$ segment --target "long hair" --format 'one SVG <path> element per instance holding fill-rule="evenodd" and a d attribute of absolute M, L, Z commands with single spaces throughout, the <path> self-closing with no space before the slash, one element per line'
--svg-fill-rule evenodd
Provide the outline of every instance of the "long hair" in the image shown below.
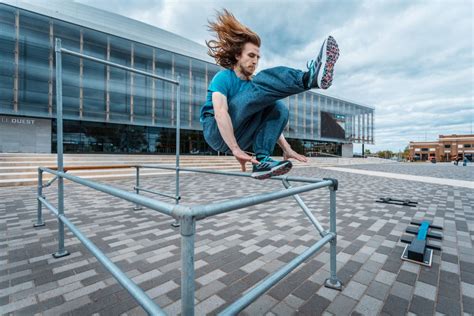
<path fill-rule="evenodd" d="M 208 21 L 209 31 L 214 31 L 216 34 L 216 40 L 205 41 L 208 48 L 208 54 L 215 59 L 217 64 L 225 68 L 230 69 L 237 63 L 236 57 L 242 53 L 244 45 L 249 42 L 259 47 L 260 47 L 261 43 L 260 37 L 254 32 L 244 25 L 239 22 L 230 12 L 225 9 L 221 12 L 218 12 L 217 19 L 215 22 Z"/>

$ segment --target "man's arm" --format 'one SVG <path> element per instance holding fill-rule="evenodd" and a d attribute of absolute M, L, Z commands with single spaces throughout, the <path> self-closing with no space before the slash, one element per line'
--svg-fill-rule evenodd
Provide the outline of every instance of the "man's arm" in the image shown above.
<path fill-rule="evenodd" d="M 245 171 L 245 163 L 249 161 L 258 165 L 258 161 L 245 153 L 243 150 L 241 150 L 237 142 L 234 134 L 232 122 L 228 112 L 228 105 L 226 96 L 219 92 L 212 92 L 212 100 L 214 111 L 215 119 L 220 133 L 224 141 L 232 152 L 235 157 L 241 165 L 243 171 Z"/>

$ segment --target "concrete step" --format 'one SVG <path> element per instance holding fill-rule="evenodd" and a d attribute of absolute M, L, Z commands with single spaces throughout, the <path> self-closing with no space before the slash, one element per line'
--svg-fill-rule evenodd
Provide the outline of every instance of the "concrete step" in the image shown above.
<path fill-rule="evenodd" d="M 99 161 L 91 162 L 93 161 L 83 162 L 79 161 L 77 162 L 64 162 L 64 167 L 83 166 L 102 166 L 125 165 L 123 164 L 132 165 L 151 165 L 155 164 L 162 165 L 175 165 L 175 161 L 162 161 L 158 162 L 138 161 L 127 161 L 123 162 L 113 161 Z M 8 172 L 31 171 L 36 170 L 39 166 L 46 167 L 53 167 L 57 166 L 56 162 L 42 163 L 29 162 L 31 163 L 19 165 L 4 165 L 0 164 L 0 173 L 4 172 Z M 232 165 L 236 163 L 236 161 L 226 161 L 212 160 L 210 161 L 180 161 L 180 165 L 185 166 L 190 166 L 209 165 L 214 164 L 219 165 L 223 164 Z"/>
<path fill-rule="evenodd" d="M 128 171 L 117 171 L 117 169 L 112 169 L 110 172 L 93 170 L 70 171 L 67 173 L 86 179 L 91 179 L 99 181 L 103 180 L 126 179 L 132 179 L 136 177 L 135 169 Z M 26 177 L 11 179 L 4 179 L 0 175 L 0 187 L 7 187 L 18 186 L 33 185 L 37 185 L 37 173 L 34 177 Z M 140 170 L 140 177 L 145 177 L 165 175 L 175 175 L 175 171 L 171 170 L 157 169 Z M 240 168 L 230 168 L 226 166 L 217 167 L 213 166 L 206 166 L 204 167 L 199 167 L 198 169 L 216 170 L 234 172 L 240 171 Z M 45 183 L 53 178 L 55 176 L 47 173 L 43 173 L 43 182 Z M 180 174 L 186 174 L 191 172 L 181 171 Z M 70 181 L 65 180 L 65 183 Z"/>
<path fill-rule="evenodd" d="M 36 184 L 38 166 L 49 167 L 55 167 L 57 163 L 57 156 L 53 154 L 1 154 L 0 155 L 0 187 Z M 64 167 L 85 166 L 137 165 L 161 165 L 171 167 L 175 166 L 176 159 L 175 155 L 128 155 L 82 154 L 65 154 L 64 159 Z M 212 170 L 226 170 L 239 171 L 240 166 L 233 156 L 208 156 L 186 155 L 180 157 L 180 167 L 185 168 L 198 168 Z M 345 158 L 310 158 L 308 163 L 293 162 L 295 168 L 306 167 L 324 167 L 359 164 L 390 162 L 385 160 L 377 159 Z M 131 178 L 135 177 L 135 168 L 127 169 L 105 169 L 83 170 L 70 170 L 69 174 L 75 175 L 89 179 L 108 179 Z M 141 173 L 144 177 L 163 174 L 175 174 L 172 170 L 149 169 L 142 169 Z M 53 175 L 44 173 L 45 182 L 51 179 Z M 247 169 L 251 171 L 251 165 L 247 164 Z M 274 157 L 280 160 L 281 157 Z"/>
<path fill-rule="evenodd" d="M 65 164 L 80 164 L 84 163 L 105 164 L 110 164 L 117 163 L 121 164 L 128 163 L 175 163 L 176 159 L 173 157 L 149 158 L 143 157 L 141 158 L 137 157 L 128 159 L 111 157 L 89 157 L 86 159 L 72 159 L 66 156 L 63 160 Z M 15 158 L 11 159 L 7 159 L 0 161 L 0 167 L 17 166 L 44 165 L 55 165 L 58 159 L 47 159 L 38 157 L 40 158 L 31 158 L 27 160 L 20 160 Z M 180 157 L 180 161 L 184 162 L 207 161 L 213 162 L 232 161 L 236 160 L 232 157 L 223 157 L 212 156 L 208 157 Z"/>
<path fill-rule="evenodd" d="M 0 179 L 13 179 L 21 177 L 22 178 L 37 178 L 38 174 L 38 167 L 28 167 L 28 169 L 22 168 L 2 170 L 0 167 Z M 109 169 L 78 170 L 71 170 L 67 172 L 74 175 L 89 174 L 98 174 L 96 175 L 115 173 L 127 173 L 134 175 L 137 170 L 133 167 L 129 167 L 131 168 Z M 204 163 L 194 164 L 185 164 L 181 163 L 180 166 L 182 168 L 205 168 L 203 169 L 213 168 L 218 169 L 227 168 L 232 169 L 240 166 L 235 163 L 230 163 L 208 164 Z M 142 168 L 140 173 L 144 173 L 149 172 L 152 170 L 160 170 L 158 169 L 152 169 Z M 155 165 L 159 165 L 169 167 L 175 167 L 175 164 L 152 164 Z M 144 165 L 152 165 L 150 164 L 141 164 Z M 74 167 L 69 165 L 66 167 Z M 52 166 L 45 166 L 48 167 L 54 167 Z"/>
<path fill-rule="evenodd" d="M 142 160 L 151 160 L 155 161 L 168 160 L 175 160 L 175 155 L 111 155 L 98 154 L 100 155 L 92 154 L 87 155 L 73 154 L 64 154 L 63 159 L 66 161 L 77 161 L 100 160 L 114 160 L 119 161 Z M 11 161 L 19 161 L 17 162 L 34 160 L 49 161 L 55 161 L 57 158 L 56 154 L 40 154 L 36 155 L 28 154 L 23 155 L 21 154 L 8 154 L 0 153 L 0 162 Z M 187 160 L 192 160 L 202 158 L 202 157 L 220 159 L 233 159 L 233 156 L 208 156 L 186 155 L 180 155 L 180 159 Z"/>

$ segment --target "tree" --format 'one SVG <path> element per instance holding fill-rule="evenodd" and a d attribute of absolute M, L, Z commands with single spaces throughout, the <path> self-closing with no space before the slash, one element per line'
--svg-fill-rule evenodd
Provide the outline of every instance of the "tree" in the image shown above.
<path fill-rule="evenodd" d="M 377 156 L 380 158 L 389 159 L 393 157 L 394 155 L 394 153 L 392 151 L 388 150 L 382 150 L 384 151 L 379 151 L 377 152 Z"/>
<path fill-rule="evenodd" d="M 410 159 L 409 158 L 410 150 L 409 151 L 409 146 L 406 146 L 402 154 L 403 158 L 406 160 Z"/>
<path fill-rule="evenodd" d="M 369 156 L 367 155 L 371 155 L 371 151 L 369 149 L 365 149 L 364 154 L 364 155 Z"/>

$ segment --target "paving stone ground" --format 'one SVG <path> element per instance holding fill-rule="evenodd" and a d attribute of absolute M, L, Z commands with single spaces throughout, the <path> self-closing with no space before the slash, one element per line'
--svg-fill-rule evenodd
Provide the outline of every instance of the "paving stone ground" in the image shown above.
<path fill-rule="evenodd" d="M 474 177 L 474 164 L 469 162 L 467 166 L 463 166 L 461 161 L 457 166 L 451 163 L 438 163 L 434 164 L 429 162 L 419 162 L 415 163 L 404 163 L 382 164 L 352 165 L 354 166 L 340 166 L 355 169 L 377 171 L 406 174 L 411 175 L 425 176 L 460 180 L 473 181 Z"/>
<path fill-rule="evenodd" d="M 335 177 L 340 183 L 337 196 L 338 258 L 338 276 L 345 284 L 341 292 L 323 287 L 323 282 L 329 275 L 329 247 L 328 245 L 244 310 L 243 315 L 401 315 L 405 314 L 428 315 L 474 315 L 474 195 L 471 189 L 332 171 L 315 168 L 301 168 L 293 171 L 293 175 L 318 178 Z M 57 250 L 56 220 L 45 210 L 46 227 L 33 228 L 36 211 L 36 187 L 0 188 L 0 313 L 9 315 L 121 315 L 141 315 L 146 314 L 132 298 L 66 228 L 66 248 L 72 255 L 59 259 L 50 256 Z M 302 252 L 320 237 L 292 198 L 286 198 L 205 219 L 197 223 L 196 250 L 196 315 L 217 314 L 247 290 Z M 132 211 L 132 204 L 70 182 L 66 187 L 65 212 L 70 220 L 170 315 L 180 314 L 180 236 L 178 231 L 170 226 L 172 219 L 151 210 Z M 282 189 L 281 182 L 202 174 L 182 174 L 182 204 L 193 205 Z M 399 260 L 405 245 L 398 240 L 412 219 L 429 219 L 444 227 L 443 251 L 434 253 L 433 264 L 430 268 Z M 300 195 L 323 225 L 328 228 L 328 190 L 322 189 Z M 173 192 L 175 179 L 169 175 L 143 179 L 142 185 L 157 190 Z M 416 166 L 416 174 L 452 179 L 454 172 L 449 168 L 438 164 L 431 168 Z M 419 201 L 417 208 L 375 203 L 375 199 L 381 196 Z M 414 166 L 404 164 L 363 167 L 372 170 L 413 174 Z M 102 182 L 131 191 L 133 180 Z M 44 192 L 49 201 L 56 206 L 56 187 L 51 187 Z"/>

